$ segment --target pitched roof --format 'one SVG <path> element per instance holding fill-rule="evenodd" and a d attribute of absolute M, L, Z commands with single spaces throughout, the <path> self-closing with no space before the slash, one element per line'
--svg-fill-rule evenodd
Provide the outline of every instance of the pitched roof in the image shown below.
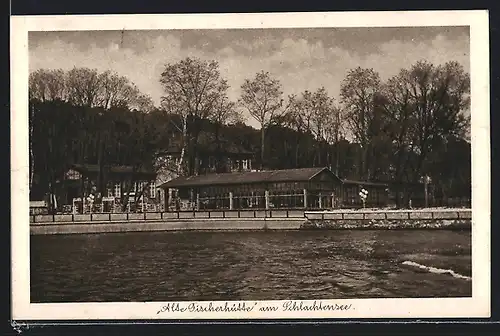
<path fill-rule="evenodd" d="M 327 171 L 335 177 L 333 178 L 340 180 L 330 169 L 322 167 L 324 168 L 305 168 L 297 169 L 275 170 L 251 172 L 224 173 L 220 174 L 210 174 L 185 177 L 179 177 L 165 183 L 160 186 L 162 188 L 170 188 L 194 186 L 222 185 L 260 183 L 287 182 L 295 182 L 308 181 L 318 174 L 326 170 Z"/>

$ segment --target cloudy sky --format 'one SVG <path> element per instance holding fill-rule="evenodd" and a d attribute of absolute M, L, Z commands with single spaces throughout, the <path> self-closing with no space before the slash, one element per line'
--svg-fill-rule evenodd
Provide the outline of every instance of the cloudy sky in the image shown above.
<path fill-rule="evenodd" d="M 220 64 L 222 73 L 231 86 L 230 96 L 237 100 L 244 79 L 253 77 L 261 70 L 268 71 L 282 82 L 285 94 L 299 93 L 307 89 L 311 91 L 323 86 L 338 100 L 340 83 L 345 77 L 349 69 L 359 66 L 373 68 L 380 73 L 382 79 L 386 79 L 419 60 L 425 60 L 438 64 L 452 60 L 460 62 L 469 72 L 469 27 L 419 27 L 414 28 L 329 28 L 307 29 L 195 30 L 119 31 L 43 32 L 30 32 L 29 43 L 30 71 L 42 68 L 54 69 L 61 68 L 67 70 L 76 66 L 95 68 L 101 71 L 110 69 L 126 76 L 159 104 L 162 93 L 159 77 L 166 63 L 176 62 L 188 56 L 217 60 Z M 255 125 L 249 118 L 249 124 Z"/>

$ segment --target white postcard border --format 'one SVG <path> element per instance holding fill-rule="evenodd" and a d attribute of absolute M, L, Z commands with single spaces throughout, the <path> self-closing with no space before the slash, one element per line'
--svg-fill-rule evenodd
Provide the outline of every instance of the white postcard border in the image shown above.
<path fill-rule="evenodd" d="M 182 319 L 263 319 L 288 318 L 453 318 L 490 316 L 490 164 L 489 89 L 489 31 L 487 11 L 404 11 L 398 12 L 349 12 L 238 14 L 131 15 L 23 16 L 11 16 L 11 198 L 12 220 L 11 228 L 12 278 L 12 319 L 17 320 L 31 320 Z M 320 300 L 322 305 L 351 305 L 349 310 L 323 311 L 282 311 L 260 312 L 259 307 L 281 307 L 285 301 L 244 301 L 247 306 L 255 306 L 251 312 L 167 312 L 156 314 L 168 303 L 158 302 L 134 303 L 69 303 L 31 304 L 29 300 L 30 291 L 29 286 L 29 208 L 28 114 L 28 31 L 88 30 L 123 30 L 186 29 L 355 27 L 399 27 L 403 26 L 470 26 L 471 84 L 472 198 L 473 221 L 472 232 L 472 286 L 472 298 Z M 209 302 L 197 302 L 192 305 L 207 305 Z M 314 301 L 303 301 L 304 305 L 311 305 Z M 212 302 L 215 307 L 226 302 Z M 189 302 L 179 303 L 187 309 Z"/>

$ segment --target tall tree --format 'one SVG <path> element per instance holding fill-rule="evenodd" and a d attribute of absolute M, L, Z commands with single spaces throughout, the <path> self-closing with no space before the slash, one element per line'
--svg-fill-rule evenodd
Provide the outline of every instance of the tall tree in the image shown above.
<path fill-rule="evenodd" d="M 103 79 L 96 69 L 80 68 L 75 67 L 67 73 L 67 81 L 68 101 L 73 104 L 79 106 L 94 107 L 99 105 L 101 99 L 100 95 L 102 87 L 102 81 Z"/>
<path fill-rule="evenodd" d="M 40 69 L 29 74 L 29 93 L 30 99 L 35 99 L 42 102 L 46 101 L 65 100 L 67 92 L 66 89 L 66 75 L 64 71 L 60 69 L 54 70 Z"/>
<path fill-rule="evenodd" d="M 431 152 L 442 140 L 450 136 L 464 137 L 470 124 L 463 112 L 469 108 L 470 98 L 470 78 L 461 65 L 456 62 L 449 62 L 443 65 L 435 66 L 427 62 L 418 62 L 410 69 L 408 79 L 404 84 L 408 87 L 415 105 L 415 122 L 412 130 L 415 150 L 418 155 L 418 159 L 414 166 L 414 179 L 416 180 L 426 173 L 426 162 Z"/>
<path fill-rule="evenodd" d="M 374 118 L 374 108 L 373 99 L 379 89 L 381 82 L 379 74 L 372 69 L 365 69 L 359 67 L 350 70 L 341 85 L 341 101 L 342 101 L 348 128 L 352 135 L 354 140 L 361 146 L 362 155 L 360 161 L 360 178 L 366 179 L 370 179 L 370 168 L 367 164 L 370 147 L 372 140 L 369 133 L 370 125 Z"/>
<path fill-rule="evenodd" d="M 216 147 L 216 165 L 217 163 L 216 172 L 222 172 L 223 170 L 222 163 L 223 159 L 221 135 L 221 128 L 226 125 L 233 125 L 243 121 L 243 117 L 241 112 L 236 109 L 236 103 L 232 101 L 225 95 L 222 95 L 217 101 L 214 107 L 213 113 L 210 118 L 213 123 L 214 127 L 214 135 Z"/>
<path fill-rule="evenodd" d="M 302 130 L 303 132 L 312 134 L 317 141 L 319 146 L 316 158 L 317 163 L 321 165 L 332 165 L 332 160 L 328 146 L 339 141 L 341 136 L 342 129 L 341 120 L 341 110 L 336 106 L 333 98 L 329 96 L 325 88 L 321 87 L 314 92 L 304 91 L 299 98 L 293 98 L 291 109 L 289 113 L 295 121 L 298 130 Z M 338 156 L 335 159 L 335 170 L 338 170 Z"/>
<path fill-rule="evenodd" d="M 446 143 L 450 138 L 463 138 L 467 135 L 468 121 L 463 112 L 469 107 L 469 99 L 470 81 L 469 76 L 458 63 L 452 62 L 436 66 L 423 60 L 416 63 L 408 69 L 403 69 L 383 86 L 377 99 L 377 107 L 381 109 L 385 116 L 385 131 L 392 143 L 392 155 L 393 179 L 401 185 L 404 182 L 420 182 L 424 175 L 439 175 L 440 168 L 435 167 L 439 157 L 447 157 L 446 150 Z"/>
<path fill-rule="evenodd" d="M 162 97 L 162 106 L 168 113 L 180 115 L 180 124 L 176 125 L 181 134 L 181 153 L 178 162 L 178 174 L 184 174 L 193 175 L 196 169 L 197 153 L 197 144 L 199 135 L 201 130 L 200 125 L 201 120 L 206 119 L 212 114 L 218 101 L 225 95 L 228 88 L 227 81 L 221 77 L 218 61 L 205 61 L 194 58 L 187 58 L 175 64 L 167 64 L 164 69 L 161 75 L 160 82 L 163 86 L 164 94 Z M 188 161 L 186 166 L 184 161 L 187 153 Z"/>
<path fill-rule="evenodd" d="M 253 79 L 246 79 L 241 87 L 242 92 L 239 101 L 240 105 L 260 124 L 261 142 L 260 164 L 265 167 L 265 134 L 268 127 L 287 111 L 283 106 L 283 98 L 282 86 L 278 79 L 272 78 L 269 72 L 260 71 Z"/>

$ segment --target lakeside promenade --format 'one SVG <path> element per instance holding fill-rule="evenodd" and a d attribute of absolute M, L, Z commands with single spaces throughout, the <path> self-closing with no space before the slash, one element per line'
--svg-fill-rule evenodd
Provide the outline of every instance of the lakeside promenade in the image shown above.
<path fill-rule="evenodd" d="M 76 214 L 30 215 L 30 234 L 34 235 L 45 234 L 60 234 L 142 231 L 211 230 L 267 230 L 330 229 L 468 229 L 472 223 L 472 209 L 439 209 L 393 210 L 380 210 L 372 209 L 319 211 L 287 210 L 203 211 L 150 212 L 138 213 L 110 213 Z"/>

